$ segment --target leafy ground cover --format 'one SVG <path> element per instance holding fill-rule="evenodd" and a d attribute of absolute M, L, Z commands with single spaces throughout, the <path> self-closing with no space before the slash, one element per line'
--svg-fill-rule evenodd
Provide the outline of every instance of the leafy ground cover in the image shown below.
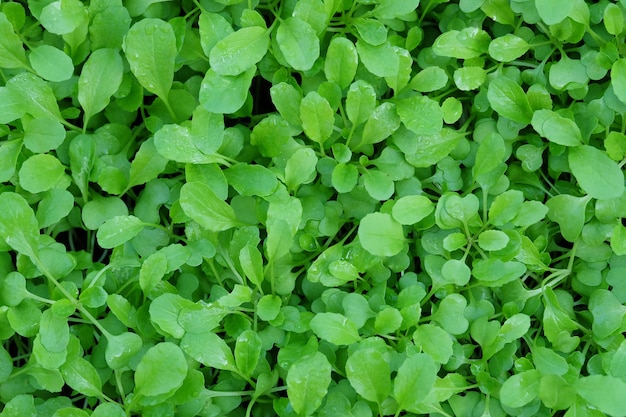
<path fill-rule="evenodd" d="M 624 177 L 626 114 L 625 1 L 541 0 L 246 0 L 90 0 L 31 0 L 0 3 L 0 400 L 2 417 L 259 416 L 625 416 L 626 374 L 626 243 Z"/>

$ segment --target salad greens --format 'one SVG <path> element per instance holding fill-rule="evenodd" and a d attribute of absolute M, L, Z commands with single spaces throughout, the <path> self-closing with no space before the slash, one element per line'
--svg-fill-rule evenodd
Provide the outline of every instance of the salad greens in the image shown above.
<path fill-rule="evenodd" d="M 626 416 L 623 400 L 626 390 L 626 203 L 623 168 L 626 161 L 626 1 L 542 0 L 26 0 L 0 2 L 0 417 L 315 416 Z"/>

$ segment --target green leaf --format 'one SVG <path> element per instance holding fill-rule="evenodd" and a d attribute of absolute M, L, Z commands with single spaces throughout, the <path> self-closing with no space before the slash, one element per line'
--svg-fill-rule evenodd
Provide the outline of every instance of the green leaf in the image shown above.
<path fill-rule="evenodd" d="M 619 99 L 622 103 L 626 103 L 626 58 L 622 58 L 613 62 L 611 69 L 610 76 L 613 88 L 615 94 Z"/>
<path fill-rule="evenodd" d="M 405 196 L 398 199 L 395 203 L 392 209 L 392 217 L 398 222 L 403 225 L 413 225 L 426 217 L 434 211 L 434 204 L 430 199 L 425 196 L 419 195 L 415 195 L 413 196 Z"/>
<path fill-rule="evenodd" d="M 30 157 L 23 163 L 18 175 L 19 175 L 20 185 L 26 190 L 32 193 L 38 193 L 50 190 L 50 189 L 59 185 L 64 177 L 65 168 L 57 158 L 49 154 L 38 154 Z"/>
<path fill-rule="evenodd" d="M 144 184 L 156 178 L 165 170 L 168 160 L 161 155 L 157 150 L 153 138 L 149 138 L 141 144 L 131 164 L 130 169 L 128 188 Z"/>
<path fill-rule="evenodd" d="M 24 110 L 35 118 L 48 118 L 63 121 L 56 98 L 50 86 L 40 78 L 35 75 L 28 73 L 20 73 L 9 80 L 6 85 L 8 89 L 14 92 L 17 96 L 21 98 Z"/>
<path fill-rule="evenodd" d="M 387 27 L 378 20 L 366 18 L 357 18 L 353 23 L 357 31 L 360 38 L 369 44 L 375 46 L 383 44 L 387 39 Z"/>
<path fill-rule="evenodd" d="M 192 358 L 206 366 L 214 368 L 233 371 L 237 370 L 234 357 L 232 352 L 224 340 L 214 333 L 210 332 L 196 334 L 188 333 L 182 338 L 180 346 L 184 352 Z"/>
<path fill-rule="evenodd" d="M 135 395 L 144 397 L 159 396 L 166 396 L 166 398 L 174 394 L 175 391 L 182 386 L 188 371 L 187 361 L 183 352 L 177 345 L 169 342 L 162 342 L 148 349 L 137 366 L 134 376 L 135 384 Z"/>
<path fill-rule="evenodd" d="M 7 68 L 27 68 L 28 66 L 25 53 L 22 42 L 18 35 L 16 33 L 11 23 L 7 18 L 5 13 L 0 12 L 0 67 Z"/>
<path fill-rule="evenodd" d="M 123 63 L 121 58 L 115 49 L 103 48 L 95 51 L 91 54 L 83 66 L 78 82 L 78 93 L 77 98 L 84 111 L 83 121 L 86 126 L 92 116 L 105 109 L 114 93 L 119 89 L 123 78 Z"/>
<path fill-rule="evenodd" d="M 429 323 L 423 325 L 419 325 L 413 335 L 413 339 L 416 346 L 420 347 L 422 351 L 432 357 L 434 361 L 443 364 L 448 362 L 453 353 L 453 345 L 451 337 L 448 333 L 441 328 L 433 324 Z"/>
<path fill-rule="evenodd" d="M 320 338 L 336 345 L 349 345 L 357 342 L 361 339 L 356 326 L 349 318 L 337 313 L 317 313 L 312 319 L 310 323 L 311 330 Z"/>
<path fill-rule="evenodd" d="M 304 356 L 292 364 L 287 373 L 286 381 L 288 398 L 295 412 L 301 416 L 308 416 L 314 413 L 321 405 L 328 392 L 328 387 L 331 381 L 331 365 L 325 355 L 320 352 L 316 352 L 313 354 Z"/>
<path fill-rule="evenodd" d="M 267 52 L 269 44 L 269 37 L 265 28 L 254 26 L 243 28 L 230 34 L 218 41 L 211 50 L 209 55 L 211 68 L 218 74 L 224 76 L 236 76 L 245 72 L 254 67 L 256 63 L 260 61 Z"/>
<path fill-rule="evenodd" d="M 146 225 L 137 217 L 130 215 L 125 216 L 116 216 L 107 220 L 99 227 L 96 235 L 99 245 L 104 248 L 112 248 L 121 245 L 134 237 L 142 231 Z"/>
<path fill-rule="evenodd" d="M 468 91 L 478 89 L 485 82 L 486 78 L 486 72 L 483 68 L 476 66 L 465 66 L 454 71 L 453 77 L 455 84 L 460 90 L 464 91 Z"/>
<path fill-rule="evenodd" d="M 285 166 L 285 183 L 290 190 L 296 190 L 301 185 L 310 183 L 316 178 L 316 167 L 318 162 L 318 158 L 313 150 L 309 148 L 302 148 L 294 152 L 288 160 Z"/>
<path fill-rule="evenodd" d="M 175 59 L 177 54 L 176 39 L 172 26 L 165 21 L 155 18 L 146 18 L 134 24 L 125 36 L 123 48 L 132 72 L 143 87 L 166 101 L 173 82 L 174 75 Z"/>
<path fill-rule="evenodd" d="M 36 217 L 40 228 L 46 228 L 57 223 L 69 215 L 74 206 L 74 196 L 67 190 L 53 188 L 47 192 L 43 199 L 39 203 L 37 208 Z"/>
<path fill-rule="evenodd" d="M 541 136 L 545 137 L 552 142 L 565 146 L 579 146 L 582 142 L 582 137 L 580 129 L 576 123 L 572 120 L 564 117 L 550 110 L 542 109 L 534 112 L 531 122 L 533 127 Z"/>
<path fill-rule="evenodd" d="M 0 87 L 0 123 L 6 124 L 22 117 L 26 112 L 26 107 L 22 101 L 20 95 L 16 92 L 6 87 Z"/>
<path fill-rule="evenodd" d="M 433 45 L 433 52 L 439 56 L 450 57 L 460 59 L 469 59 L 478 57 L 487 52 L 489 44 L 491 40 L 487 32 L 481 29 L 474 27 L 468 27 L 460 31 L 458 30 L 449 30 L 438 36 Z"/>
<path fill-rule="evenodd" d="M 66 131 L 62 124 L 56 120 L 47 118 L 36 118 L 24 123 L 24 146 L 33 152 L 38 153 L 45 153 L 60 146 L 66 138 Z"/>
<path fill-rule="evenodd" d="M 357 183 L 359 179 L 359 172 L 356 166 L 352 164 L 345 163 L 341 163 L 336 165 L 333 171 L 331 182 L 333 187 L 340 193 L 348 193 L 353 190 Z"/>
<path fill-rule="evenodd" d="M 439 133 L 432 135 L 421 135 L 415 136 L 413 153 L 407 154 L 406 159 L 410 164 L 417 168 L 430 167 L 440 161 L 451 153 L 456 147 L 459 142 L 463 137 L 452 129 L 444 128 Z"/>
<path fill-rule="evenodd" d="M 483 285 L 490 286 L 500 286 L 519 278 L 526 272 L 526 266 L 521 263 L 513 261 L 507 261 L 505 262 L 496 258 L 490 258 L 486 259 L 479 259 L 474 262 L 472 270 L 473 274 Z"/>
<path fill-rule="evenodd" d="M 361 140 L 357 147 L 351 148 L 354 150 L 366 145 L 378 143 L 384 140 L 390 136 L 400 127 L 401 121 L 396 110 L 396 106 L 390 102 L 384 102 L 375 108 L 373 112 L 365 124 Z"/>
<path fill-rule="evenodd" d="M 60 370 L 67 385 L 81 394 L 88 396 L 97 397 L 101 396 L 102 384 L 100 376 L 93 365 L 89 362 L 81 357 L 75 356 L 71 357 L 61 366 Z"/>
<path fill-rule="evenodd" d="M 118 370 L 126 367 L 132 358 L 139 352 L 143 345 L 143 341 L 140 336 L 134 333 L 125 332 L 118 335 L 107 336 L 107 344 L 105 352 L 105 359 L 107 364 L 111 369 Z M 108 306 L 116 305 L 111 301 L 111 296 L 108 296 Z"/>
<path fill-rule="evenodd" d="M 39 76 L 49 81 L 58 82 L 64 81 L 68 79 L 73 75 L 74 67 L 71 58 L 62 51 L 50 45 L 41 45 L 32 49 L 29 58 L 30 63 Z"/>
<path fill-rule="evenodd" d="M 300 106 L 300 119 L 302 122 L 302 127 L 307 136 L 315 142 L 321 145 L 329 138 L 332 133 L 334 125 L 334 117 L 335 113 L 326 99 L 314 91 L 307 94 L 302 100 Z"/>
<path fill-rule="evenodd" d="M 529 50 L 530 46 L 525 40 L 513 34 L 508 33 L 491 41 L 489 45 L 489 53 L 492 58 L 500 62 L 510 62 L 515 60 L 522 56 Z"/>
<path fill-rule="evenodd" d="M 416 10 L 421 0 L 404 0 L 400 1 L 392 0 L 381 0 L 376 6 L 373 11 L 373 15 L 383 19 L 394 19 L 408 14 Z"/>
<path fill-rule="evenodd" d="M 388 362 L 384 356 L 380 351 L 373 349 L 361 349 L 351 354 L 346 362 L 346 373 L 348 380 L 357 393 L 367 400 L 381 404 L 391 392 L 391 385 L 390 370 Z"/>
<path fill-rule="evenodd" d="M 508 378 L 502 385 L 500 392 L 500 399 L 502 403 L 508 407 L 515 408 L 522 407 L 535 399 L 539 395 L 541 374 L 535 370 L 528 370 L 514 375 Z"/>
<path fill-rule="evenodd" d="M 396 109 L 401 120 L 408 129 L 419 135 L 434 135 L 440 132 L 443 127 L 443 112 L 437 102 L 425 96 L 420 95 L 416 95 L 412 97 L 400 100 L 396 104 Z"/>
<path fill-rule="evenodd" d="M 416 91 L 424 93 L 429 92 L 436 91 L 445 87 L 448 82 L 448 76 L 445 70 L 436 66 L 431 66 L 423 69 L 414 76 L 410 82 L 409 86 Z"/>
<path fill-rule="evenodd" d="M 217 196 L 209 186 L 203 183 L 195 181 L 184 184 L 180 193 L 180 204 L 184 212 L 203 227 L 208 230 L 215 231 L 227 230 L 240 224 L 235 215 L 234 211 L 231 206 Z"/>
<path fill-rule="evenodd" d="M 560 375 L 567 373 L 569 366 L 565 358 L 551 349 L 540 346 L 532 348 L 532 356 L 536 369 L 543 374 Z"/>
<path fill-rule="evenodd" d="M 405 239 L 402 225 L 395 220 L 391 215 L 384 213 L 369 213 L 359 222 L 358 233 L 359 240 L 364 249 L 373 255 L 380 256 L 392 256 L 396 255 L 402 251 L 405 245 Z"/>
<path fill-rule="evenodd" d="M 352 82 L 356 74 L 358 63 L 358 54 L 355 46 L 349 39 L 338 36 L 332 39 L 329 44 L 326 53 L 326 57 L 324 63 L 324 72 L 328 80 L 334 82 L 343 89 L 347 88 Z"/>
<path fill-rule="evenodd" d="M 433 388 L 437 377 L 438 367 L 430 356 L 426 354 L 418 353 L 405 359 L 400 367 L 394 380 L 394 388 L 393 392 L 399 408 L 409 411 L 416 410 L 419 404 L 425 400 Z"/>
<path fill-rule="evenodd" d="M 38 249 L 39 227 L 34 212 L 25 199 L 20 195 L 13 192 L 4 192 L 0 194 L 0 209 L 3 214 L 0 218 L 0 236 L 11 248 L 32 258 L 37 253 Z"/>
<path fill-rule="evenodd" d="M 574 387 L 578 395 L 591 405 L 602 412 L 612 416 L 622 416 L 626 415 L 623 408 L 622 397 L 623 393 L 626 392 L 626 383 L 621 379 L 610 376 L 602 375 L 591 375 L 579 379 L 575 382 Z"/>
<path fill-rule="evenodd" d="M 498 77 L 491 81 L 488 88 L 487 99 L 495 111 L 502 116 L 525 125 L 530 123 L 533 113 L 526 95 L 520 86 L 512 80 L 506 77 Z"/>
<path fill-rule="evenodd" d="M 624 25 L 624 15 L 622 9 L 616 4 L 608 4 L 606 8 L 604 9 L 603 20 L 604 25 L 608 33 L 612 35 L 619 35 L 623 31 Z"/>
<path fill-rule="evenodd" d="M 60 35 L 68 34 L 74 31 L 80 26 L 88 24 L 88 14 L 87 9 L 83 3 L 78 0 L 58 0 L 49 3 L 42 9 L 39 18 L 43 26 L 49 31 L 55 34 Z"/>
<path fill-rule="evenodd" d="M 593 291 L 589 299 L 588 307 L 593 317 L 592 332 L 598 337 L 603 339 L 618 331 L 621 327 L 623 318 L 626 313 L 625 308 L 614 294 L 607 290 L 598 289 Z"/>
<path fill-rule="evenodd" d="M 569 16 L 573 8 L 574 3 L 567 0 L 556 0 L 548 2 L 540 0 L 534 0 L 535 6 L 539 15 L 544 22 L 549 25 L 554 25 L 559 23 Z"/>
<path fill-rule="evenodd" d="M 262 354 L 262 341 L 259 335 L 255 332 L 251 330 L 247 330 L 238 335 L 234 351 L 235 361 L 237 368 L 241 374 L 248 377 L 252 375 Z"/>
<path fill-rule="evenodd" d="M 217 74 L 213 69 L 209 69 L 206 73 L 201 85 L 199 96 L 199 100 L 203 107 L 210 112 L 226 114 L 234 113 L 243 106 L 248 96 L 248 92 L 254 76 L 256 72 L 256 67 L 253 67 L 236 76 L 227 76 Z"/>
<path fill-rule="evenodd" d="M 278 186 L 278 181 L 275 174 L 263 166 L 259 165 L 250 165 L 242 163 L 232 166 L 223 172 L 229 184 L 240 194 L 250 196 L 255 195 L 263 197 L 268 196 L 274 192 Z"/>
<path fill-rule="evenodd" d="M 347 94 L 345 107 L 348 118 L 354 125 L 357 125 L 368 121 L 372 115 L 376 106 L 376 93 L 373 87 L 369 83 L 359 80 L 351 84 Z"/>
<path fill-rule="evenodd" d="M 259 288 L 264 278 L 263 267 L 263 260 L 260 251 L 254 246 L 248 244 L 241 249 L 239 256 L 239 261 L 246 276 L 249 280 Z"/>
<path fill-rule="evenodd" d="M 594 147 L 587 145 L 581 145 L 569 149 L 568 158 L 569 165 L 575 178 L 582 189 L 590 196 L 597 199 L 608 199 L 620 197 L 624 191 L 624 176 L 622 171 L 615 161 L 611 160 L 605 153 Z"/>
<path fill-rule="evenodd" d="M 371 45 L 364 41 L 358 40 L 356 46 L 360 60 L 367 69 L 371 73 L 378 77 L 392 77 L 397 75 L 400 63 L 400 60 L 398 55 L 388 41 L 380 45 L 376 46 Z"/>
<path fill-rule="evenodd" d="M 478 243 L 481 248 L 488 251 L 495 251 L 500 250 L 505 248 L 509 241 L 509 238 L 507 234 L 499 230 L 486 230 L 481 233 L 478 237 Z"/>
<path fill-rule="evenodd" d="M 282 21 L 276 32 L 276 40 L 285 60 L 294 69 L 300 71 L 305 71 L 310 70 L 320 54 L 320 45 L 315 31 L 309 23 L 297 17 L 289 17 Z"/>

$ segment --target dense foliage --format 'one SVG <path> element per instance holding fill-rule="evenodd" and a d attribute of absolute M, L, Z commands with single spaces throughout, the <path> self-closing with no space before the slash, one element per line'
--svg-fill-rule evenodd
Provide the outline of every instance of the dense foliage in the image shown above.
<path fill-rule="evenodd" d="M 312 416 L 626 416 L 626 239 L 623 165 L 626 157 L 626 1 L 542 0 L 90 0 L 30 0 L 0 3 L 0 397 L 2 417 Z"/>

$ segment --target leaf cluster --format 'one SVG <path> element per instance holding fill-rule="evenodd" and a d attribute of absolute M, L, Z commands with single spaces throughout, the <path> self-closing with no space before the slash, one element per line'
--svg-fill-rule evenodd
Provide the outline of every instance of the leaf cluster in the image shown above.
<path fill-rule="evenodd" d="M 90 0 L 31 0 L 0 2 L 0 417 L 263 416 L 298 417 L 354 416 L 625 416 L 626 372 L 626 200 L 623 167 L 626 162 L 626 2 L 570 0 Z"/>

